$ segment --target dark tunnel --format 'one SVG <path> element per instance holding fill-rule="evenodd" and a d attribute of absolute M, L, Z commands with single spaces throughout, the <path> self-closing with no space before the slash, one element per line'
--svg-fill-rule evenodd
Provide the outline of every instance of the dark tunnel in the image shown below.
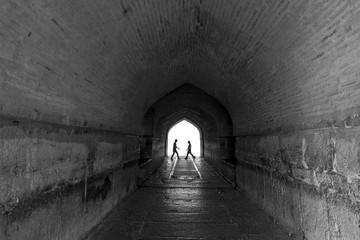
<path fill-rule="evenodd" d="M 53 1 L 31 0 L 2 0 L 0 11 L 0 240 L 42 240 L 115 239 L 102 232 L 120 231 L 122 239 L 303 239 L 311 240 L 360 239 L 360 60 L 360 2 L 351 0 L 312 1 L 308 0 L 105 0 L 61 0 Z M 200 130 L 201 153 L 194 157 L 171 160 L 167 155 L 167 138 L 170 127 L 185 119 Z M 107 219 L 117 224 L 111 229 Z"/>

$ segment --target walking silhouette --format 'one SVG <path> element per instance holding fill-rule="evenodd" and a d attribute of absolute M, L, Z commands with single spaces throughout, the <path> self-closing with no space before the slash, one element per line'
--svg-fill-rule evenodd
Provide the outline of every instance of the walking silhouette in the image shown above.
<path fill-rule="evenodd" d="M 186 160 L 189 154 L 195 159 L 195 156 L 192 154 L 191 150 L 191 146 L 192 146 L 190 142 L 189 140 L 188 143 L 187 154 L 185 158 Z"/>
<path fill-rule="evenodd" d="M 172 160 L 175 153 L 177 154 L 177 158 L 180 159 L 179 155 L 177 151 L 177 149 L 181 150 L 177 147 L 176 142 L 177 144 L 177 140 L 176 138 L 173 144 L 173 153 L 171 157 Z"/>

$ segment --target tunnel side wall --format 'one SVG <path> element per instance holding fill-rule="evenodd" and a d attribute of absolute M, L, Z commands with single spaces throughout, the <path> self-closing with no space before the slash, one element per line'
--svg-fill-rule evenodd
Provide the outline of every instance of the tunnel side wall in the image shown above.
<path fill-rule="evenodd" d="M 220 154 L 219 143 L 217 139 L 205 139 L 204 142 L 204 160 L 213 167 L 213 168 L 218 169 L 221 163 L 219 160 Z"/>
<path fill-rule="evenodd" d="M 237 165 L 236 170 L 236 180 L 239 189 L 246 192 L 255 200 L 263 206 L 274 219 L 287 227 L 289 231 L 302 235 L 308 240 L 333 239 L 357 239 L 360 235 L 360 216 L 359 212 L 360 206 L 360 177 L 359 173 L 360 151 L 360 128 L 327 128 L 300 131 L 288 133 L 265 135 L 237 137 L 236 146 Z"/>
<path fill-rule="evenodd" d="M 164 156 L 165 148 L 164 140 L 151 137 L 143 137 L 142 140 L 144 142 L 144 148 L 143 153 L 140 154 L 141 158 L 145 160 L 145 162 L 144 163 L 140 165 L 139 174 L 139 183 L 143 182 L 163 163 L 165 155 Z"/>
<path fill-rule="evenodd" d="M 205 138 L 204 143 L 204 160 L 216 171 L 229 182 L 235 185 L 236 181 L 236 172 L 235 163 L 236 165 L 234 153 L 235 149 L 234 142 L 235 142 L 233 137 L 220 137 L 218 138 L 208 138 L 210 139 Z"/>
<path fill-rule="evenodd" d="M 139 153 L 139 137 L 106 131 L 44 123 L 22 119 L 14 119 L 1 117 L 0 125 L 0 239 L 9 240 L 40 240 L 63 239 L 73 240 L 79 239 L 102 219 L 122 199 L 137 188 L 139 169 L 138 165 Z"/>

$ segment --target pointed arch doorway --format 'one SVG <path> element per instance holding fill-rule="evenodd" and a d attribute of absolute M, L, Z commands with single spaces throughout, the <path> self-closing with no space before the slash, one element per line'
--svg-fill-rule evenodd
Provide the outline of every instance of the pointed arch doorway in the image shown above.
<path fill-rule="evenodd" d="M 174 141 L 177 139 L 177 145 L 180 150 L 178 150 L 179 156 L 185 156 L 187 152 L 186 151 L 188 145 L 188 141 L 190 141 L 192 146 L 192 154 L 198 157 L 203 157 L 203 152 L 202 133 L 198 126 L 189 120 L 184 118 L 178 121 L 169 128 L 167 132 L 166 145 L 166 155 L 171 156 L 173 152 L 172 151 Z"/>

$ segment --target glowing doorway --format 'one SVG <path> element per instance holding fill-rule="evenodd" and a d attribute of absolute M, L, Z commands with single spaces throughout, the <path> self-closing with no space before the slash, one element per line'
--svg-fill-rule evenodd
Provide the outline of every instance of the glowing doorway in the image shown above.
<path fill-rule="evenodd" d="M 192 146 L 192 154 L 196 156 L 197 157 L 199 157 L 201 152 L 200 145 L 201 135 L 199 129 L 191 123 L 185 120 L 183 120 L 172 126 L 168 132 L 167 141 L 167 155 L 170 156 L 172 155 L 173 144 L 176 138 L 178 140 L 177 145 L 180 150 L 178 150 L 179 155 L 181 156 L 185 156 L 187 152 L 186 151 L 186 150 L 188 146 L 188 141 L 190 141 Z"/>

